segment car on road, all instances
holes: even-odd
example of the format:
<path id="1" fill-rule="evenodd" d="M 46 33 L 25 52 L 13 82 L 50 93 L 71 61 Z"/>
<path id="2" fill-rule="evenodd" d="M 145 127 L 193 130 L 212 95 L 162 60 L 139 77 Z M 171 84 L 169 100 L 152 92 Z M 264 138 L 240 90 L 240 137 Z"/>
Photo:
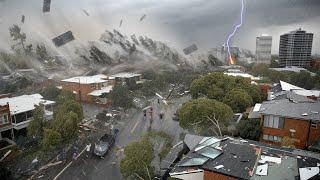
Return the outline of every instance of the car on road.
<path id="1" fill-rule="evenodd" d="M 114 144 L 115 140 L 115 135 L 107 134 L 105 134 L 105 135 L 101 137 L 98 143 L 96 144 L 95 145 L 93 153 L 97 156 L 102 157 L 106 155 L 110 150 Z"/>

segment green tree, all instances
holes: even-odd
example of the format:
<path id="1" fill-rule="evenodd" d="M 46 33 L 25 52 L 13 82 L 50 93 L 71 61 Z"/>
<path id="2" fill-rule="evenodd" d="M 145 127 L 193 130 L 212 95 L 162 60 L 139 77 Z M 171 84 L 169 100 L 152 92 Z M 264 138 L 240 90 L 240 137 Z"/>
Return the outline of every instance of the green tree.
<path id="1" fill-rule="evenodd" d="M 63 120 L 64 121 L 62 125 L 62 129 L 57 129 L 58 133 L 59 131 L 64 141 L 69 142 L 73 139 L 77 137 L 78 133 L 78 115 L 73 112 L 70 112 L 66 114 Z"/>
<path id="2" fill-rule="evenodd" d="M 133 142 L 126 146 L 124 150 L 125 158 L 122 159 L 120 165 L 120 170 L 122 174 L 125 178 L 132 177 L 134 178 L 132 179 L 152 179 L 154 176 L 154 170 L 151 166 L 151 162 L 152 162 L 154 156 L 154 152 L 152 143 L 150 141 L 144 140 L 143 141 L 137 142 Z"/>
<path id="3" fill-rule="evenodd" d="M 305 71 L 301 71 L 300 73 L 295 73 L 290 76 L 290 82 L 295 85 L 306 89 L 313 89 L 315 84 L 315 82 L 309 72 Z"/>
<path id="4" fill-rule="evenodd" d="M 237 130 L 241 138 L 248 139 L 252 140 L 259 141 L 261 133 L 262 133 L 260 124 L 260 120 L 250 120 L 244 119 L 246 120 L 241 120 L 239 124 L 237 126 Z"/>
<path id="5" fill-rule="evenodd" d="M 26 34 L 22 32 L 20 27 L 17 25 L 13 25 L 13 26 L 9 28 L 10 34 L 10 35 L 13 39 L 15 41 L 19 41 L 19 43 L 26 52 L 25 42 L 26 40 Z"/>
<path id="6" fill-rule="evenodd" d="M 69 100 L 76 100 L 76 98 L 75 94 L 72 93 L 72 92 L 64 90 L 62 90 L 56 99 L 57 104 L 62 104 L 68 101 Z"/>
<path id="7" fill-rule="evenodd" d="M 45 99 L 55 101 L 57 100 L 57 98 L 59 95 L 61 91 L 61 90 L 56 87 L 53 85 L 49 85 L 48 87 L 43 90 L 42 90 L 41 94 Z"/>
<path id="8" fill-rule="evenodd" d="M 268 76 L 270 72 L 269 70 L 269 66 L 267 64 L 261 63 L 256 63 L 258 64 L 254 64 L 251 68 L 251 70 L 250 70 L 253 75 L 258 76 Z"/>
<path id="9" fill-rule="evenodd" d="M 47 150 L 56 148 L 56 147 L 60 145 L 62 141 L 62 138 L 60 133 L 54 130 L 50 129 L 44 128 L 44 135 L 42 140 L 42 144 L 43 148 Z"/>
<path id="10" fill-rule="evenodd" d="M 229 125 L 231 120 L 233 116 L 233 112 L 231 108 L 227 105 L 216 100 L 208 99 L 200 98 L 202 99 L 195 99 L 183 104 L 181 108 L 178 111 L 179 119 L 179 123 L 182 128 L 194 131 L 199 134 L 219 135 L 219 127 L 222 131 Z"/>
<path id="11" fill-rule="evenodd" d="M 29 137 L 41 138 L 43 135 L 44 121 L 44 114 L 43 107 L 41 104 L 40 106 L 36 106 L 36 107 L 33 111 L 33 118 L 28 127 L 27 128 L 27 132 Z"/>
<path id="12" fill-rule="evenodd" d="M 39 60 L 43 61 L 48 59 L 49 57 L 49 56 L 46 49 L 45 45 L 39 45 L 39 43 L 36 47 L 36 54 Z"/>
<path id="13" fill-rule="evenodd" d="M 241 89 L 235 89 L 229 92 L 228 92 L 224 98 L 223 102 L 228 105 L 232 108 L 234 112 L 243 112 L 245 111 L 247 107 L 251 106 L 253 104 L 253 100 L 252 100 L 251 96 L 249 96 L 247 92 Z"/>
<path id="14" fill-rule="evenodd" d="M 123 109 L 130 109 L 128 108 L 133 107 L 133 99 L 129 92 L 128 88 L 124 85 L 116 84 L 113 89 L 110 93 L 109 96 L 113 106 L 125 108 Z"/>

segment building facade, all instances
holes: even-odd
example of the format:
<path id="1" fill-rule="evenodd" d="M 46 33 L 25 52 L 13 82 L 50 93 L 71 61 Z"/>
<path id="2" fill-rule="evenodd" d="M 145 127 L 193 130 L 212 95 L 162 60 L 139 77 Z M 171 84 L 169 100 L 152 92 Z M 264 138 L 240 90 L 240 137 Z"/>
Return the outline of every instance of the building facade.
<path id="1" fill-rule="evenodd" d="M 3 138 L 7 138 L 12 139 L 13 137 L 13 127 L 10 114 L 9 104 L 5 104 L 1 105 L 0 103 L 0 141 Z"/>
<path id="2" fill-rule="evenodd" d="M 313 34 L 311 33 L 307 33 L 307 32 L 300 29 L 298 29 L 298 30 L 287 33 L 280 36 L 279 55 L 279 66 L 281 67 L 292 66 L 305 67 L 309 67 L 310 65 L 312 48 L 313 38 Z"/>
<path id="3" fill-rule="evenodd" d="M 271 60 L 271 56 L 272 40 L 272 36 L 266 35 L 262 35 L 258 37 L 256 37 L 256 62 L 259 63 L 263 63 L 270 64 Z"/>
<path id="4" fill-rule="evenodd" d="M 111 79 L 107 76 L 100 74 L 101 75 L 89 76 L 84 76 L 74 77 L 67 79 L 61 80 L 61 88 L 64 90 L 69 91 L 75 94 L 78 101 L 89 103 L 108 104 L 107 95 L 112 89 L 112 88 L 114 84 L 114 79 L 111 78 Z"/>
<path id="5" fill-rule="evenodd" d="M 35 106 L 42 106 L 44 113 L 44 117 L 47 121 L 53 118 L 53 105 L 56 103 L 53 101 L 46 100 L 39 94 L 33 94 L 31 95 L 25 95 L 14 97 L 8 97 L 0 99 L 0 121 L 2 121 L 2 126 L 0 126 L 0 129 L 5 128 L 5 137 L 9 137 L 8 130 L 13 131 L 14 138 L 20 135 L 26 135 L 26 129 L 29 125 L 32 120 L 33 116 L 33 111 L 35 108 Z"/>

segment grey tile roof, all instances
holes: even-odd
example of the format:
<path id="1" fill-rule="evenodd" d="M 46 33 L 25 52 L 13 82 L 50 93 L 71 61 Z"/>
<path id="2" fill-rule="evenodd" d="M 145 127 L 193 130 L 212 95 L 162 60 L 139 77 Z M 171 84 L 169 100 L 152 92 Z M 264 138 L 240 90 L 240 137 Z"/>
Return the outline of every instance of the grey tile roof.
<path id="1" fill-rule="evenodd" d="M 281 99 L 279 100 L 275 100 L 263 102 L 261 107 L 259 113 L 263 115 L 272 115 L 286 117 L 295 119 L 308 120 L 320 120 L 320 103 L 319 101 L 313 102 L 304 102 L 296 103 L 287 99 Z"/>

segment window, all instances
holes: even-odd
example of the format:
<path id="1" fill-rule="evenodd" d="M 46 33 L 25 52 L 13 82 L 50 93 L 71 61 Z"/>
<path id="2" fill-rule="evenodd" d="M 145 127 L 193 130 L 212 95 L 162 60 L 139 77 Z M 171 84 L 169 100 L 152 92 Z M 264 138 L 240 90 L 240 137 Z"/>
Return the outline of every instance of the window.
<path id="1" fill-rule="evenodd" d="M 263 138 L 264 140 L 269 141 L 277 142 L 281 142 L 282 138 L 283 137 L 269 135 L 265 134 L 264 133 Z"/>
<path id="2" fill-rule="evenodd" d="M 6 124 L 9 123 L 9 119 L 8 114 L 3 114 L 5 115 L 1 115 L 0 118 L 0 125 Z"/>
<path id="3" fill-rule="evenodd" d="M 264 127 L 278 128 L 282 128 L 280 129 L 284 128 L 284 118 L 282 117 L 269 115 L 265 115 L 267 116 L 264 116 Z"/>
<path id="4" fill-rule="evenodd" d="M 317 123 L 315 122 L 311 122 L 311 127 L 315 129 L 317 129 Z"/>

